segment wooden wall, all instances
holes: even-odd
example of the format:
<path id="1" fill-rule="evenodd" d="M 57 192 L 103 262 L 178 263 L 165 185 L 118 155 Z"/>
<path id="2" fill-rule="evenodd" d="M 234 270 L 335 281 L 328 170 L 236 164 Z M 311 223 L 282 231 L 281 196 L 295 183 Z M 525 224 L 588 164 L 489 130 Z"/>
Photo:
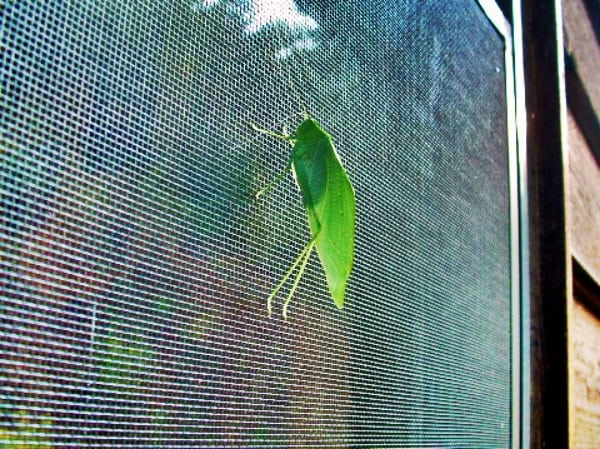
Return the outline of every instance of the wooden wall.
<path id="1" fill-rule="evenodd" d="M 569 448 L 600 448 L 600 127 L 598 123 L 600 112 L 600 29 L 599 9 L 595 0 L 563 0 L 563 11 L 566 65 L 566 89 L 568 109 L 567 128 L 568 162 L 568 229 L 569 249 L 572 260 L 572 295 L 570 303 L 568 327 L 569 343 L 569 413 L 570 419 Z"/>

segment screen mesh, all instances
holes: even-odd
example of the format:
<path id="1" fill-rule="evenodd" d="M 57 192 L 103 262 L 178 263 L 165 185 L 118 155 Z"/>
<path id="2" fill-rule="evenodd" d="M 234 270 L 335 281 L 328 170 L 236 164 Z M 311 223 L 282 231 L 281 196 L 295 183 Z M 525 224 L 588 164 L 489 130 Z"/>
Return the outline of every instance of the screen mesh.
<path id="1" fill-rule="evenodd" d="M 510 424 L 510 272 L 504 43 L 475 1 L 185 0 L 101 0 L 61 1 L 11 0 L 0 4 L 0 162 L 1 166 L 0 445 L 10 448 L 405 448 L 508 448 Z M 252 194 L 282 170 L 291 151 L 288 144 L 250 130 L 249 121 L 273 130 L 293 130 L 305 109 L 330 132 L 357 193 L 357 229 L 355 262 L 344 309 L 338 312 L 330 299 L 318 258 L 313 255 L 284 321 L 279 297 L 272 318 L 266 315 L 266 297 L 309 237 L 301 199 L 291 176 L 258 201 Z"/>

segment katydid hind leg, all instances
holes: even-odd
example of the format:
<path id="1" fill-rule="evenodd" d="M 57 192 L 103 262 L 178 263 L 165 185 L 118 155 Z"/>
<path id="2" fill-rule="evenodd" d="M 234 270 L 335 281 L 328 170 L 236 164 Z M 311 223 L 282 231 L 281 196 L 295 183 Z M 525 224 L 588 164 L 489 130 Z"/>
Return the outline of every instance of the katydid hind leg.
<path id="1" fill-rule="evenodd" d="M 272 302 L 274 298 L 292 274 L 298 265 L 303 261 L 305 256 L 307 252 L 309 252 L 314 244 L 314 238 L 309 241 L 309 242 L 300 252 L 288 270 L 284 275 L 280 281 L 271 292 L 267 300 L 267 307 L 268 315 L 271 316 L 272 314 Z"/>
<path id="2" fill-rule="evenodd" d="M 291 300 L 299 284 L 301 278 L 304 272 L 309 259 L 311 254 L 314 247 L 314 242 L 312 242 L 308 250 L 304 256 L 304 258 L 296 276 L 293 284 L 288 294 L 283 303 L 283 309 L 282 313 L 285 320 L 287 321 L 287 311 Z"/>

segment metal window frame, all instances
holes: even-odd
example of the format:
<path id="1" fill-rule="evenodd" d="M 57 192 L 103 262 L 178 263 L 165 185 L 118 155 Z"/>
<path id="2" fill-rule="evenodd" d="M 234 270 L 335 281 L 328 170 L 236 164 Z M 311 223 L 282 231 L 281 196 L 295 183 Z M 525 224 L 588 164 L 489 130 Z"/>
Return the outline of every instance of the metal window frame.
<path id="1" fill-rule="evenodd" d="M 524 117 L 519 111 L 523 110 L 522 85 L 519 89 L 519 76 L 515 71 L 517 51 L 513 44 L 511 26 L 494 0 L 477 0 L 484 13 L 504 40 L 505 48 L 507 131 L 509 177 L 510 229 L 511 287 L 511 427 L 512 448 L 520 448 L 524 440 L 521 419 L 525 417 L 523 397 L 527 397 L 527 387 L 524 383 L 528 376 L 523 375 L 527 357 L 524 357 L 525 353 L 527 335 L 525 321 L 528 302 L 528 277 L 524 275 L 527 271 L 527 194 L 524 173 L 525 163 L 524 154 L 520 150 L 526 148 L 521 144 L 524 137 Z"/>
<path id="2" fill-rule="evenodd" d="M 528 357 L 529 338 L 527 338 L 529 301 L 528 262 L 528 221 L 525 152 L 524 100 L 523 75 L 517 68 L 522 66 L 518 62 L 522 60 L 522 53 L 513 43 L 513 35 L 516 40 L 520 33 L 520 17 L 514 17 L 514 29 L 505 17 L 501 9 L 494 0 L 477 0 L 482 10 L 505 42 L 506 101 L 509 178 L 510 229 L 511 289 L 511 448 L 516 449 L 529 447 L 528 426 L 523 424 L 528 422 L 529 413 L 523 398 L 527 397 L 529 390 L 526 373 L 529 372 Z"/>

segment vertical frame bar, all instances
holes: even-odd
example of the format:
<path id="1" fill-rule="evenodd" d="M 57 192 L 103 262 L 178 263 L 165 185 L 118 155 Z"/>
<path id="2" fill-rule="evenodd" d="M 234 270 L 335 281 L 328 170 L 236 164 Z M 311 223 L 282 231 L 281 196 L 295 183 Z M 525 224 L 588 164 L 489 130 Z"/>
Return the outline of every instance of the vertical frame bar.
<path id="1" fill-rule="evenodd" d="M 567 333 L 568 325 L 570 260 L 567 227 L 566 186 L 567 161 L 565 144 L 566 108 L 564 88 L 564 66 L 561 1 L 513 0 L 514 23 L 520 27 L 515 35 L 516 48 L 522 48 L 517 61 L 522 64 L 522 92 L 525 104 L 520 106 L 527 112 L 521 119 L 527 127 L 527 133 L 518 138 L 524 145 L 521 150 L 521 167 L 522 193 L 527 213 L 528 239 L 524 248 L 528 253 L 524 259 L 528 265 L 522 275 L 529 291 L 522 309 L 529 319 L 524 321 L 524 383 L 528 382 L 522 418 L 524 422 L 523 446 L 537 449 L 568 448 L 568 346 Z"/>
<path id="2" fill-rule="evenodd" d="M 518 176 L 520 211 L 519 221 L 520 225 L 521 252 L 520 283 L 520 314 L 521 318 L 520 327 L 521 340 L 520 345 L 520 388 L 521 392 L 519 433 L 518 437 L 519 445 L 522 449 L 530 448 L 530 431 L 531 411 L 529 399 L 531 394 L 530 379 L 531 375 L 530 352 L 531 340 L 529 330 L 531 326 L 530 316 L 529 243 L 528 225 L 529 221 L 527 162 L 527 121 L 525 103 L 525 80 L 524 69 L 522 17 L 519 0 L 513 0 L 513 39 L 514 61 L 516 135 L 518 151 Z"/>
<path id="3" fill-rule="evenodd" d="M 522 388 L 523 376 L 521 364 L 522 358 L 522 304 L 523 298 L 527 293 L 522 284 L 522 259 L 526 253 L 523 249 L 523 241 L 526 240 L 527 224 L 523 220 L 521 207 L 525 198 L 521 189 L 519 170 L 519 154 L 517 100 L 519 91 L 516 87 L 516 80 L 511 26 L 506 20 L 502 11 L 493 0 L 478 0 L 480 6 L 503 39 L 505 43 L 506 101 L 509 180 L 510 216 L 511 292 L 511 448 L 516 449 L 522 448 L 522 403 L 523 393 Z"/>

